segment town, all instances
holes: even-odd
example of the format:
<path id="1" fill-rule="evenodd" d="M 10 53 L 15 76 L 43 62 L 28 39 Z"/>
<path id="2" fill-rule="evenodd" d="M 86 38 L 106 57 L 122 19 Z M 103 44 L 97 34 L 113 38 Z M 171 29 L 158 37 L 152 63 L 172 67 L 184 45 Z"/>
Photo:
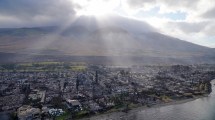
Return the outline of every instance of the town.
<path id="1" fill-rule="evenodd" d="M 78 119 L 92 116 L 96 114 L 118 111 L 126 112 L 131 109 L 141 106 L 150 107 L 157 104 L 169 103 L 174 101 L 188 99 L 206 95 L 211 92 L 211 85 L 210 81 L 215 78 L 215 65 L 208 64 L 196 65 L 155 65 L 129 66 L 94 65 L 83 63 L 43 62 L 36 63 L 26 63 L 8 64 L 0 65 L 0 111 L 3 113 L 8 114 L 11 118 L 20 120 L 33 119 L 51 120 Z"/>

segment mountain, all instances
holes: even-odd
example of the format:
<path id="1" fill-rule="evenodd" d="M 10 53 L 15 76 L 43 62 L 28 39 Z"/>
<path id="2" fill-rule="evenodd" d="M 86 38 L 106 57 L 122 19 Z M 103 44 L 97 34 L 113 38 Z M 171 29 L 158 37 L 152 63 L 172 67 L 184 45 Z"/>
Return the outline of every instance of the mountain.
<path id="1" fill-rule="evenodd" d="M 2 58 L 0 62 L 35 61 L 49 60 L 72 61 L 80 61 L 96 63 L 104 63 L 127 64 L 183 64 L 206 63 L 214 63 L 215 59 L 215 50 L 210 48 L 205 47 L 191 43 L 172 37 L 159 33 L 156 29 L 141 21 L 117 16 L 108 16 L 108 17 L 99 19 L 92 16 L 82 16 L 64 26 L 28 28 L 0 28 L 0 57 Z"/>

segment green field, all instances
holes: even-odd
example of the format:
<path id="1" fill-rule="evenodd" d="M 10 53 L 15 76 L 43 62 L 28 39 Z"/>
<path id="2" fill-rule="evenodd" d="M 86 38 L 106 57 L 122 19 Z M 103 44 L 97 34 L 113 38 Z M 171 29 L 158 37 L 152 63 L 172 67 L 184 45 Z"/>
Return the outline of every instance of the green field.
<path id="1" fill-rule="evenodd" d="M 87 67 L 85 63 L 71 62 L 65 62 L 67 63 L 63 62 L 35 62 L 33 63 L 25 63 L 9 64 L 4 64 L 0 65 L 0 70 L 3 72 L 12 72 L 16 71 L 23 72 L 23 71 L 30 72 L 34 72 L 51 71 L 59 71 L 63 70 L 78 71 L 82 71 L 86 70 Z"/>

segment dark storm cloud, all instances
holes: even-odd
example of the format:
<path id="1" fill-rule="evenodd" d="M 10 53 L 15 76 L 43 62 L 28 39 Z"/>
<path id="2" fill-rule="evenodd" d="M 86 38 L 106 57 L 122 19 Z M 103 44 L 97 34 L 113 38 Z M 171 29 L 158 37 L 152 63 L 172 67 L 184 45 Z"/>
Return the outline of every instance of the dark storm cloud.
<path id="1" fill-rule="evenodd" d="M 58 24 L 74 16 L 75 14 L 75 6 L 72 2 L 65 0 L 0 0 L 0 27 L 4 26 L 6 27 L 10 27 L 11 25 L 20 26 L 26 25 L 27 26 L 35 26 L 55 24 Z"/>

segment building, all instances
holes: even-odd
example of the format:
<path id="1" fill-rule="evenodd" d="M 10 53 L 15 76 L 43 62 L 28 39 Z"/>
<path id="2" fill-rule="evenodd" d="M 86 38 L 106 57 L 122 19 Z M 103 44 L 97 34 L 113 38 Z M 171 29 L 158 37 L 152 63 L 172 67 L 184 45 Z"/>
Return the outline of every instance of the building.
<path id="1" fill-rule="evenodd" d="M 78 111 L 82 110 L 82 106 L 80 102 L 77 100 L 73 100 L 67 99 L 66 101 L 68 109 L 76 111 Z"/>
<path id="2" fill-rule="evenodd" d="M 34 108 L 30 106 L 26 105 L 23 106 L 19 108 L 18 107 L 17 113 L 18 119 L 21 120 L 37 120 L 41 119 L 40 113 L 40 109 L 38 108 Z"/>

